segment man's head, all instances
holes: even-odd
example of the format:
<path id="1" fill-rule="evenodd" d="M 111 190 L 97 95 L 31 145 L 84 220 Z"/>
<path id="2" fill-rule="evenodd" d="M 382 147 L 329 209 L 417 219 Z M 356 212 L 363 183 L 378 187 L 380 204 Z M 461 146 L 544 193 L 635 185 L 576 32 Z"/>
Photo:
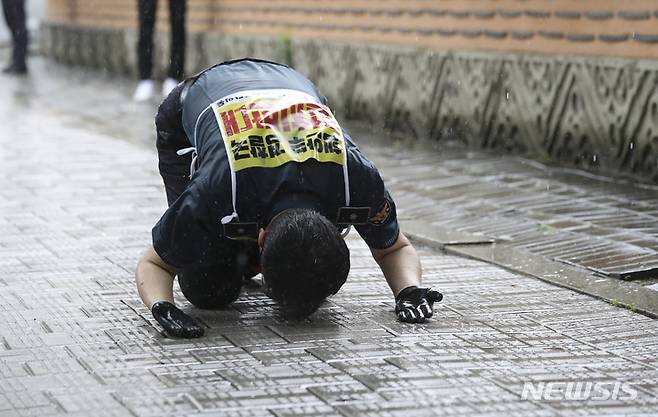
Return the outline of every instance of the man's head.
<path id="1" fill-rule="evenodd" d="M 346 281 L 350 266 L 349 251 L 338 229 L 328 219 L 317 212 L 309 209 L 288 209 L 275 216 L 268 226 L 266 233 L 259 235 L 259 243 L 262 247 L 261 264 L 264 280 L 271 297 L 280 304 L 286 317 L 300 319 L 313 313 L 328 295 L 335 294 Z"/>

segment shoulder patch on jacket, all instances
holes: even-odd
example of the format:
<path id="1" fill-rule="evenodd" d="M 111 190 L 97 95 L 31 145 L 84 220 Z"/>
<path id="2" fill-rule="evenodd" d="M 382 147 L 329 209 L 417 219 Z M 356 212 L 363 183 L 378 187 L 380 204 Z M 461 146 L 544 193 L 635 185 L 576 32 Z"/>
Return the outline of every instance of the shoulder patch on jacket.
<path id="1" fill-rule="evenodd" d="M 368 219 L 369 223 L 376 225 L 380 225 L 386 222 L 390 215 L 391 211 L 390 203 L 386 199 L 381 209 L 371 217 Z"/>

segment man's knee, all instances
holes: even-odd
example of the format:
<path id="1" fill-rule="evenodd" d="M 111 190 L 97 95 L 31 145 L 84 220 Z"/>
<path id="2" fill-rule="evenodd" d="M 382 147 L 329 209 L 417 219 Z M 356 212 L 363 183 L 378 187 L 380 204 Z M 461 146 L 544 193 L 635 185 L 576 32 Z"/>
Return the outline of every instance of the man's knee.
<path id="1" fill-rule="evenodd" d="M 203 309 L 214 309 L 225 308 L 237 299 L 240 292 L 240 288 L 230 288 L 226 289 L 217 289 L 211 293 L 206 293 L 192 292 L 183 290 L 183 293 L 186 299 L 192 304 L 198 308 Z"/>
<path id="2" fill-rule="evenodd" d="M 235 274 L 225 274 L 220 271 L 202 271 L 190 269 L 185 269 L 178 272 L 179 285 L 184 296 L 190 303 L 201 309 L 213 309 L 226 307 L 237 299 L 240 293 L 242 282 L 242 277 Z M 221 278 L 216 274 L 222 274 Z"/>

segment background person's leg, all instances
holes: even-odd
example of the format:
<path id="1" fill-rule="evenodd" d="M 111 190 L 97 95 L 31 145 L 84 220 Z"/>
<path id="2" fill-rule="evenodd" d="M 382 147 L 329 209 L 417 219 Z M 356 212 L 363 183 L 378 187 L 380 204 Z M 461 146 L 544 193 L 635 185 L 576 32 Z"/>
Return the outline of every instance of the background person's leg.
<path id="1" fill-rule="evenodd" d="M 157 0 L 138 0 L 139 31 L 138 46 L 138 68 L 140 80 L 152 79 L 153 55 L 153 50 L 154 44 L 153 37 L 156 13 L 157 11 Z"/>
<path id="2" fill-rule="evenodd" d="M 180 81 L 183 77 L 184 72 L 185 58 L 186 27 L 185 23 L 186 15 L 186 0 L 169 0 L 170 10 L 171 38 L 171 50 L 170 65 L 168 74 L 169 78 Z"/>
<path id="3" fill-rule="evenodd" d="M 27 70 L 26 61 L 28 41 L 28 33 L 26 25 L 25 0 L 2 0 L 3 12 L 8 26 L 12 35 L 13 45 L 12 57 L 10 65 L 6 68 L 6 72 L 24 73 Z"/>
<path id="4" fill-rule="evenodd" d="M 133 96 L 133 100 L 140 102 L 150 100 L 154 94 L 155 85 L 152 79 L 154 41 L 153 36 L 157 7 L 157 0 L 138 0 L 139 32 L 137 50 L 137 54 L 139 82 Z"/>

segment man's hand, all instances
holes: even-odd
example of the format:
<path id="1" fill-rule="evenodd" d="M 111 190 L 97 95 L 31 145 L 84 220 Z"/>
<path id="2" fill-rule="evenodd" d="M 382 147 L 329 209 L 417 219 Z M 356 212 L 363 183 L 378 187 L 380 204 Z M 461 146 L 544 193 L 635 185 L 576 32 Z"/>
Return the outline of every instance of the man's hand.
<path id="1" fill-rule="evenodd" d="M 189 338 L 194 338 L 203 336 L 204 330 L 198 322 L 171 303 L 167 301 L 159 301 L 154 303 L 151 309 L 153 316 L 168 333 L 176 337 Z"/>
<path id="2" fill-rule="evenodd" d="M 442 294 L 429 288 L 419 288 L 415 286 L 409 286 L 400 291 L 396 298 L 396 308 L 395 310 L 399 320 L 403 322 L 416 323 L 420 323 L 433 316 L 433 304 L 442 300 L 443 296 Z"/>

